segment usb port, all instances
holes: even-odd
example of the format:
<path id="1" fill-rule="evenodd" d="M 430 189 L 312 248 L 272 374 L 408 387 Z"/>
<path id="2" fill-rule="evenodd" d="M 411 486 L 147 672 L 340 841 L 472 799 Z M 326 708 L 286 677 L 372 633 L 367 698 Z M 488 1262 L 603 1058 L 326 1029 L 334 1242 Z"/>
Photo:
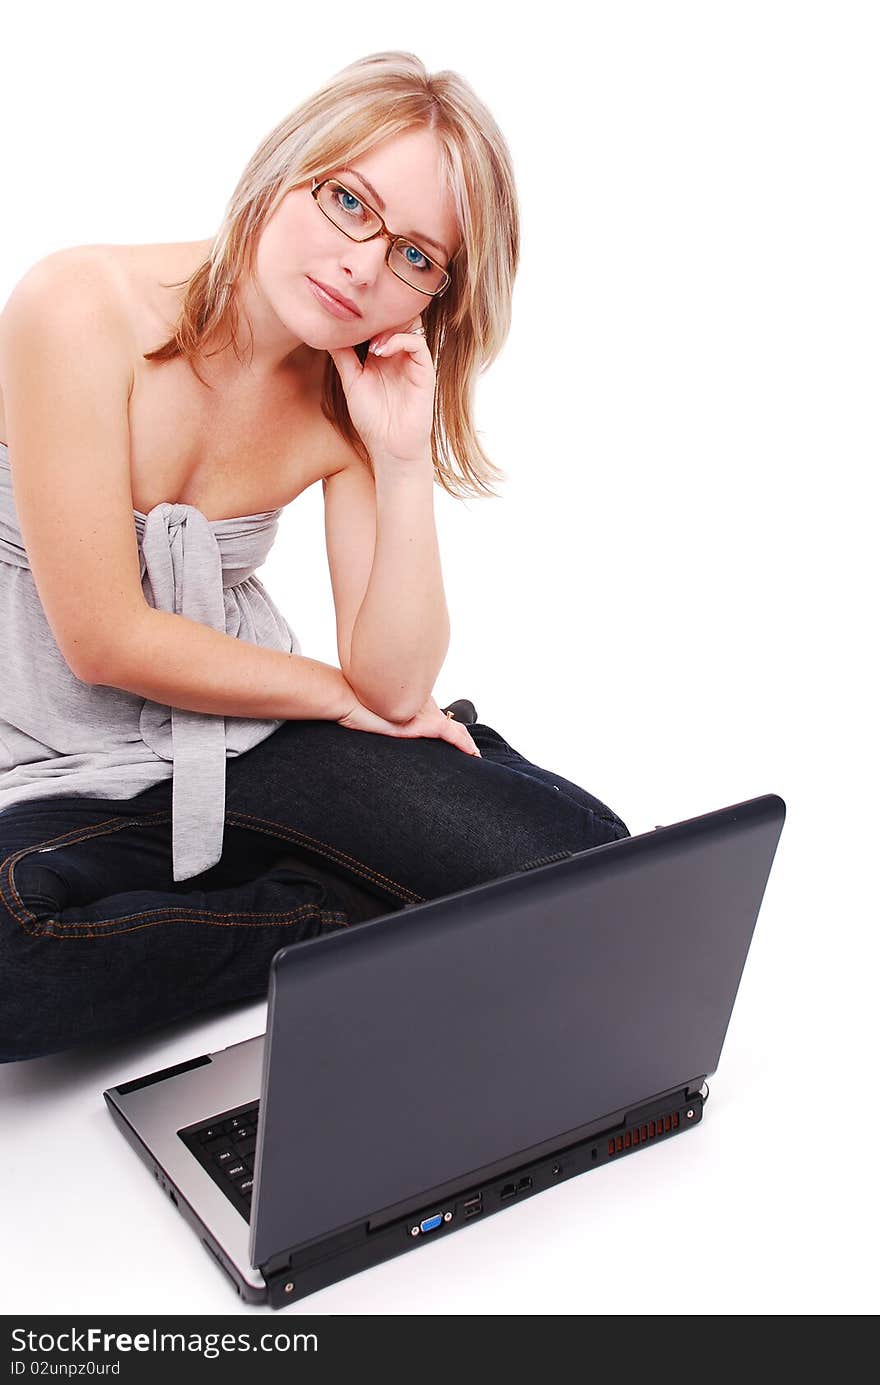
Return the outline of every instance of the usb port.
<path id="1" fill-rule="evenodd" d="M 481 1194 L 467 1200 L 463 1204 L 463 1211 L 465 1219 L 482 1213 L 482 1196 Z"/>

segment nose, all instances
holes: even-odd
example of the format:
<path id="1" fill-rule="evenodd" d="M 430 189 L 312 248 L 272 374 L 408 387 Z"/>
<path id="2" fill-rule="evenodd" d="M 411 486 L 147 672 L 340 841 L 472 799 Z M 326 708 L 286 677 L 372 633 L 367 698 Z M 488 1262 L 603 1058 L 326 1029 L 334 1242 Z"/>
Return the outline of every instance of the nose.
<path id="1" fill-rule="evenodd" d="M 349 241 L 340 257 L 340 263 L 351 275 L 353 282 L 366 285 L 372 284 L 381 273 L 384 267 L 388 249 L 388 244 L 384 237 L 378 236 L 373 240 L 362 242 Z"/>

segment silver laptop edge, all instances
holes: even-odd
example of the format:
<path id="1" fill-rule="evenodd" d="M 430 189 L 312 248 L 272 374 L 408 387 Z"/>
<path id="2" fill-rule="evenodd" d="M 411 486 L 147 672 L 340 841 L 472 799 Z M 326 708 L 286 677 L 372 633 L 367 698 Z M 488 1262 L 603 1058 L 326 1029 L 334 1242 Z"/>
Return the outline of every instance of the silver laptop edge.
<path id="1" fill-rule="evenodd" d="M 104 1095 L 123 1133 L 169 1195 L 173 1192 L 177 1205 L 224 1268 L 254 1290 L 265 1292 L 264 1275 L 249 1262 L 249 1224 L 207 1174 L 176 1132 L 182 1128 L 260 1099 L 265 1041 L 264 1033 L 206 1056 L 210 1061 L 196 1060 L 196 1065 L 156 1083 L 152 1074 L 138 1090 L 111 1089 Z"/>

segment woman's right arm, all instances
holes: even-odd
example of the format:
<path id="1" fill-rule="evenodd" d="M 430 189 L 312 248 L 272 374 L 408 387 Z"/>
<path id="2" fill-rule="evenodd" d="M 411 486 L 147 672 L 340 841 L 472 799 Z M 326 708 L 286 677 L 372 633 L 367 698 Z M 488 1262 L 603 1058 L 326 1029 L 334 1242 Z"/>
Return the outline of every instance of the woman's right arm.
<path id="1" fill-rule="evenodd" d="M 34 265 L 16 285 L 0 317 L 0 368 L 16 509 L 35 585 L 57 645 L 73 673 L 84 682 L 114 686 L 165 705 L 235 717 L 340 720 L 359 702 L 340 669 L 317 660 L 256 646 L 179 615 L 153 609 L 143 595 L 131 490 L 128 402 L 132 382 L 130 325 L 106 266 L 84 248 L 54 254 Z"/>

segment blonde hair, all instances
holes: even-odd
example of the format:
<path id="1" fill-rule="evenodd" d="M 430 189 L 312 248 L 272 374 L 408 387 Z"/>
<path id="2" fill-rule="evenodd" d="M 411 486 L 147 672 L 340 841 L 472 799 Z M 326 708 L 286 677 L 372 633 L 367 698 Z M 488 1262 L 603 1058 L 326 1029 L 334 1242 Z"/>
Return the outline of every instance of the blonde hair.
<path id="1" fill-rule="evenodd" d="M 489 481 L 506 479 L 506 474 L 491 462 L 479 442 L 472 418 L 475 380 L 497 357 L 509 333 L 513 285 L 519 259 L 519 215 L 510 151 L 489 110 L 459 75 L 449 69 L 429 76 L 422 62 L 412 53 L 395 51 L 372 54 L 349 65 L 290 113 L 261 143 L 242 173 L 206 259 L 189 278 L 174 336 L 143 358 L 160 362 L 184 355 L 200 380 L 195 361 L 225 329 L 238 359 L 236 284 L 253 270 L 260 231 L 288 192 L 362 155 L 384 139 L 417 129 L 433 130 L 440 141 L 447 188 L 453 196 L 462 242 L 449 266 L 451 281 L 444 295 L 426 300 L 422 317 L 437 376 L 431 446 L 436 481 L 450 494 L 459 497 L 497 495 Z M 337 370 L 328 353 L 324 369 L 321 411 L 369 467 L 369 454 L 352 423 Z"/>

